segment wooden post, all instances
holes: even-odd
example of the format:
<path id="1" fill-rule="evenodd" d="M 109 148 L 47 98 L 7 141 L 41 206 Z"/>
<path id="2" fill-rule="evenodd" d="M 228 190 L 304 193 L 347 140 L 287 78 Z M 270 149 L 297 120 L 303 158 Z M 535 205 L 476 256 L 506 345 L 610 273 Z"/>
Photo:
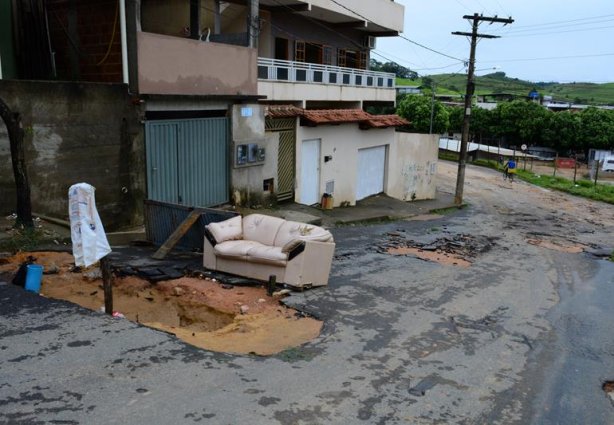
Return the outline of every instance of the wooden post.
<path id="1" fill-rule="evenodd" d="M 557 166 L 558 160 L 558 154 L 557 152 L 555 158 L 554 162 L 554 166 L 553 177 L 556 177 Z"/>
<path id="2" fill-rule="evenodd" d="M 113 277 L 110 264 L 108 259 L 105 255 L 100 261 L 100 266 L 102 274 L 104 294 L 105 308 L 105 312 L 110 315 L 114 314 L 113 313 L 113 304 L 112 285 Z"/>
<path id="3" fill-rule="evenodd" d="M 270 296 L 272 296 L 275 291 L 276 287 L 276 275 L 271 275 L 270 274 L 269 279 L 267 286 L 267 294 Z"/>
<path id="4" fill-rule="evenodd" d="M 599 167 L 600 164 L 598 160 L 595 160 L 596 167 L 595 170 L 594 186 L 596 190 L 596 188 L 598 179 L 598 175 Z"/>
<path id="5" fill-rule="evenodd" d="M 573 180 L 574 184 L 576 183 L 577 171 L 577 154 L 575 154 L 574 159 L 574 176 Z"/>

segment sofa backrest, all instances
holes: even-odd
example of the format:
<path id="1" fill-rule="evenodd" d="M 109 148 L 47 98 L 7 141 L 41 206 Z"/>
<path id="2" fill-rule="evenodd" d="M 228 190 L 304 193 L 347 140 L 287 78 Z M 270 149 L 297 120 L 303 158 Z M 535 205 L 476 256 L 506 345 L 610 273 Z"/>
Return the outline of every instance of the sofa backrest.
<path id="1" fill-rule="evenodd" d="M 257 214 L 253 214 L 243 217 L 243 239 L 259 242 L 265 245 L 273 246 L 277 234 L 280 228 L 285 222 L 283 219 L 276 217 Z"/>
<path id="2" fill-rule="evenodd" d="M 274 241 L 274 246 L 282 247 L 292 240 L 306 240 L 322 242 L 333 242 L 332 234 L 328 231 L 318 226 L 292 221 L 285 221 L 281 226 L 278 231 Z"/>

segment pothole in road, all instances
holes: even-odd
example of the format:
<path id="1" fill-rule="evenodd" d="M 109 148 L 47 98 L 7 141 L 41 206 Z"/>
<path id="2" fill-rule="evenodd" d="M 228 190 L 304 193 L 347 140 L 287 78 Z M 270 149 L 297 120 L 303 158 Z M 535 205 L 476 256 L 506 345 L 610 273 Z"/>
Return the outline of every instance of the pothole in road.
<path id="1" fill-rule="evenodd" d="M 583 252 L 586 247 L 581 244 L 574 244 L 568 241 L 548 240 L 533 238 L 529 238 L 526 242 L 532 245 L 553 250 L 560 252 L 569 253 L 579 253 Z"/>
<path id="2" fill-rule="evenodd" d="M 428 243 L 417 242 L 412 240 L 405 240 L 399 232 L 392 232 L 388 234 L 389 240 L 379 246 L 379 251 L 392 255 L 410 255 L 427 261 L 431 261 L 446 265 L 451 265 L 461 267 L 470 267 L 473 262 L 478 255 L 491 249 L 494 244 L 491 238 L 462 234 L 442 237 Z"/>
<path id="3" fill-rule="evenodd" d="M 430 251 L 426 251 L 422 249 L 413 247 L 397 247 L 395 248 L 390 248 L 386 251 L 392 255 L 411 255 L 424 260 L 436 262 L 445 265 L 452 265 L 466 268 L 471 266 L 471 262 L 455 254 L 444 252 L 440 250 Z"/>
<path id="4" fill-rule="evenodd" d="M 612 403 L 614 404 L 614 381 L 607 381 L 602 384 L 602 388 Z"/>
<path id="5" fill-rule="evenodd" d="M 129 320 L 173 334 L 184 341 L 195 346 L 215 351 L 242 354 L 272 355 L 307 342 L 317 337 L 322 327 L 322 322 L 280 304 L 278 299 L 266 296 L 266 289 L 262 287 L 241 287 L 222 285 L 214 280 L 185 277 L 152 284 L 145 280 L 132 276 L 120 278 L 116 277 L 113 284 L 113 299 L 114 309 L 122 314 Z M 37 252 L 33 253 L 22 253 L 8 259 L 0 268 L 0 273 L 14 273 L 29 254 L 37 258 L 36 263 L 44 266 L 47 271 L 55 268 L 56 274 L 45 274 L 42 281 L 41 296 L 65 300 L 98 312 L 104 304 L 104 294 L 101 279 L 97 277 L 97 269 L 76 273 L 70 271 L 74 259 L 69 253 Z"/>

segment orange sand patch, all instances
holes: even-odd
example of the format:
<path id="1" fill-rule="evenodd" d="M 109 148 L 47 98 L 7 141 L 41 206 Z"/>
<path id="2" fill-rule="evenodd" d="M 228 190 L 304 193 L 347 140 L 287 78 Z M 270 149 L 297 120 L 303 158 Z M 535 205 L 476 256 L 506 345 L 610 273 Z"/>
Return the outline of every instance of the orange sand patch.
<path id="1" fill-rule="evenodd" d="M 269 297 L 263 287 L 235 287 L 225 289 L 216 281 L 188 277 L 152 284 L 139 277 L 114 278 L 113 289 L 113 310 L 120 312 L 129 320 L 174 334 L 187 343 L 210 350 L 242 354 L 254 353 L 261 355 L 270 355 L 305 343 L 317 337 L 322 329 L 322 321 L 298 314 L 296 310 L 283 306 L 277 298 Z M 43 275 L 41 295 L 51 298 L 66 300 L 95 311 L 100 311 L 105 302 L 101 279 L 87 279 L 83 273 L 73 273 L 68 270 L 73 264 L 73 257 L 68 253 L 36 252 L 16 255 L 0 266 L 0 272 L 15 272 L 20 264 L 30 255 L 35 256 L 37 264 L 47 266 L 56 265 L 59 270 L 58 274 Z"/>
<path id="2" fill-rule="evenodd" d="M 410 247 L 397 247 L 395 248 L 391 248 L 387 250 L 388 253 L 394 255 L 411 255 L 424 260 L 436 262 L 443 265 L 452 265 L 466 268 L 471 266 L 471 262 L 459 256 L 452 254 L 439 251 L 426 251 L 418 248 Z"/>
<path id="3" fill-rule="evenodd" d="M 561 252 L 570 253 L 580 253 L 584 251 L 585 246 L 580 244 L 573 245 L 565 243 L 554 241 L 549 241 L 538 239 L 527 239 L 527 243 L 537 246 Z"/>

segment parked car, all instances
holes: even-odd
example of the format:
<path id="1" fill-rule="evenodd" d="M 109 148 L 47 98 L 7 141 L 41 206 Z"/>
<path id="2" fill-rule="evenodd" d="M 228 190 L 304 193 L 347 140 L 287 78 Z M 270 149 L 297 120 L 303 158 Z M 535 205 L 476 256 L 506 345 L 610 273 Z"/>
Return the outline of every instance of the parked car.
<path id="1" fill-rule="evenodd" d="M 614 156 L 608 156 L 603 159 L 602 166 L 602 171 L 610 172 L 614 172 Z"/>

